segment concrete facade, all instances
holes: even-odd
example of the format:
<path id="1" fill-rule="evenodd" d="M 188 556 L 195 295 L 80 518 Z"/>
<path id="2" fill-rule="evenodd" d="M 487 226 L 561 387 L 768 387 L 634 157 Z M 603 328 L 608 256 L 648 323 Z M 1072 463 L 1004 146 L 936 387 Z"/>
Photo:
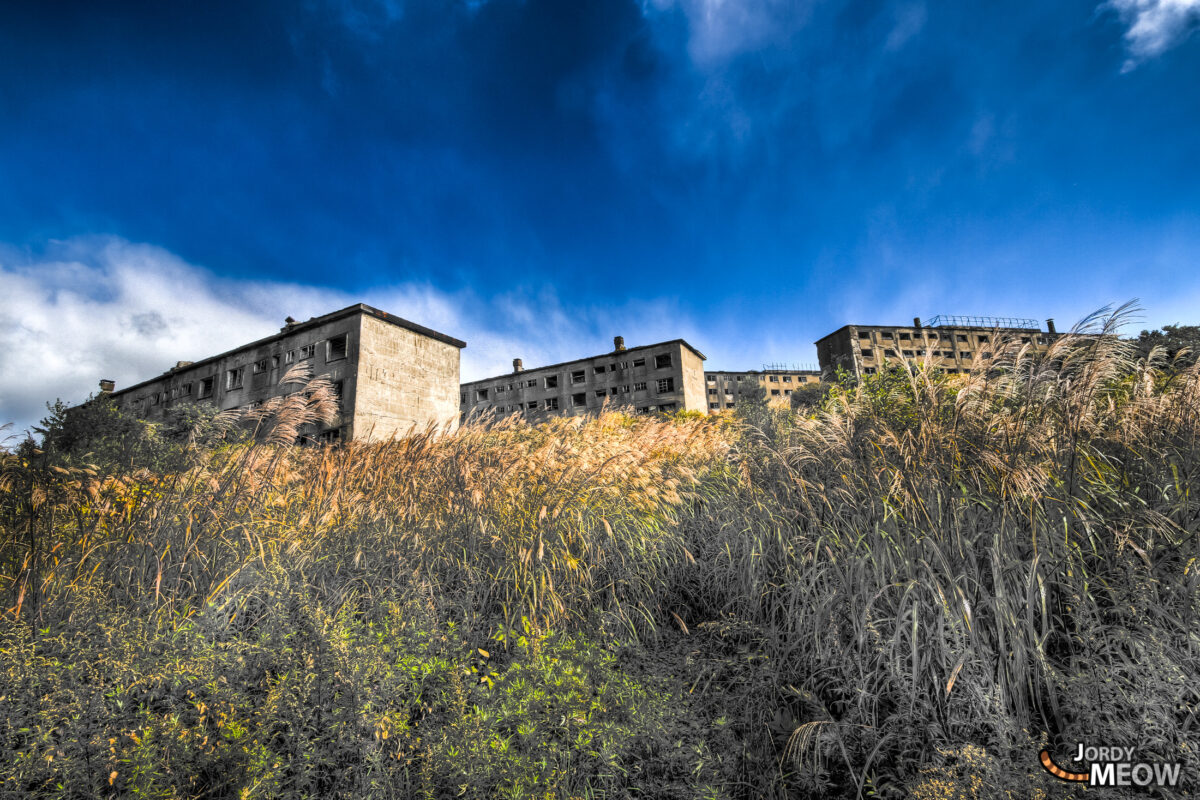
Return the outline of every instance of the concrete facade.
<path id="1" fill-rule="evenodd" d="M 916 317 L 913 326 L 847 325 L 816 341 L 822 377 L 829 380 L 841 369 L 857 377 L 872 374 L 887 363 L 905 360 L 924 361 L 927 357 L 932 365 L 953 373 L 967 371 L 978 354 L 985 361 L 992 357 L 991 347 L 998 338 L 1013 338 L 1036 349 L 1043 349 L 1058 337 L 1053 320 L 1046 320 L 1047 331 L 1043 332 L 1037 320 L 979 317 L 936 317 L 925 325 Z"/>
<path id="2" fill-rule="evenodd" d="M 328 376 L 339 396 L 341 415 L 335 426 L 317 431 L 305 431 L 307 437 L 329 442 L 359 438 L 386 438 L 430 425 L 456 426 L 460 350 L 466 343 L 360 303 L 304 322 L 289 321 L 277 334 L 197 362 L 180 362 L 161 376 L 115 392 L 109 382 L 101 381 L 120 408 L 146 420 L 163 419 L 172 407 L 185 402 L 208 402 L 223 410 L 252 408 L 271 398 L 295 392 L 299 387 L 279 384 L 284 374 L 295 365 L 307 366 L 314 376 Z"/>
<path id="3" fill-rule="evenodd" d="M 774 400 L 789 399 L 793 391 L 804 384 L 815 384 L 820 382 L 820 372 L 815 370 L 802 370 L 769 369 L 760 371 L 707 371 L 705 375 L 707 408 L 710 413 L 734 409 L 740 397 L 749 394 L 751 389 L 761 387 L 768 401 Z"/>
<path id="4" fill-rule="evenodd" d="M 385 438 L 430 424 L 458 426 L 458 393 L 461 344 L 452 343 L 364 314 L 361 321 L 358 391 L 353 409 L 353 430 L 368 438 Z"/>
<path id="5" fill-rule="evenodd" d="M 520 359 L 514 359 L 514 372 L 461 384 L 459 406 L 464 415 L 488 411 L 503 415 L 520 413 L 531 419 L 596 412 L 606 405 L 630 407 L 639 412 L 689 410 L 706 411 L 704 355 L 682 339 L 626 349 L 622 337 L 615 337 L 613 351 L 601 355 L 525 370 Z"/>

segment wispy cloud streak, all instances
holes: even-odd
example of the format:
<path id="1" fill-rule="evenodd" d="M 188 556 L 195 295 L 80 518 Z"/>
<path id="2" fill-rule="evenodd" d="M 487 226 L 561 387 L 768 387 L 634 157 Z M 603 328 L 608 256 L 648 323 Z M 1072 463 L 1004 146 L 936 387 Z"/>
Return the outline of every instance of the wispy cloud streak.
<path id="1" fill-rule="evenodd" d="M 1200 24 L 1200 0 L 1110 0 L 1101 8 L 1110 8 L 1116 11 L 1126 26 L 1125 40 L 1130 55 L 1122 70 L 1128 72 L 1144 61 L 1158 56 L 1186 40 Z"/>

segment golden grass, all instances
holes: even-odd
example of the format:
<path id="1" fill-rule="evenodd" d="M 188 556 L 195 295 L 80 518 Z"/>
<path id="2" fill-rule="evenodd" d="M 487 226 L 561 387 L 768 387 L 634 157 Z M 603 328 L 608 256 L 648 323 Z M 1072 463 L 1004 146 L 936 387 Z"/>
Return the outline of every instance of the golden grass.
<path id="1" fill-rule="evenodd" d="M 1198 611 L 1200 369 L 1172 369 L 1157 352 L 1145 360 L 1115 334 L 1130 308 L 1089 318 L 1041 355 L 1015 341 L 1001 341 L 964 376 L 912 364 L 836 389 L 812 415 L 765 403 L 714 419 L 632 417 L 616 411 L 531 425 L 517 418 L 476 420 L 449 434 L 430 429 L 401 439 L 324 448 L 292 447 L 298 429 L 332 413 L 322 385 L 254 413 L 255 440 L 214 450 L 188 471 L 170 474 L 139 472 L 109 477 L 4 455 L 0 468 L 0 586 L 7 622 L 35 630 L 69 623 L 97 603 L 180 625 L 199 619 L 217 636 L 244 636 L 273 613 L 259 586 L 280 569 L 313 592 L 330 614 L 366 615 L 398 595 L 423 604 L 479 641 L 497 631 L 572 629 L 640 641 L 653 654 L 657 636 L 711 641 L 709 675 L 681 675 L 689 685 L 711 687 L 717 674 L 750 676 L 717 685 L 735 706 L 746 759 L 767 757 L 774 769 L 745 768 L 755 793 L 819 792 L 851 797 L 908 784 L 915 796 L 983 796 L 938 753 L 983 754 L 998 797 L 1054 790 L 1028 769 L 1042 743 L 1103 738 L 1200 767 L 1194 725 L 1200 646 L 1191 624 Z M 709 637 L 717 623 L 752 632 L 738 640 Z"/>

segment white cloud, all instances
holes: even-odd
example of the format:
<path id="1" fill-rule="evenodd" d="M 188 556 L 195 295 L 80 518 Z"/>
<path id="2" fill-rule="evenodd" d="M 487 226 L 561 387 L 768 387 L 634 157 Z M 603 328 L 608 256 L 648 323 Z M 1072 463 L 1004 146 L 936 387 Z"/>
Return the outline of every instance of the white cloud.
<path id="1" fill-rule="evenodd" d="M 97 390 L 100 378 L 112 378 L 120 388 L 157 376 L 180 360 L 198 360 L 275 333 L 289 315 L 301 321 L 361 301 L 468 342 L 460 367 L 463 381 L 509 372 L 512 358 L 521 357 L 529 368 L 611 350 L 612 335 L 623 335 L 630 346 L 682 337 L 704 350 L 705 331 L 692 324 L 674 300 L 655 299 L 631 302 L 614 308 L 575 307 L 562 303 L 552 291 L 516 291 L 485 300 L 469 291 L 447 292 L 419 283 L 378 286 L 357 294 L 293 283 L 221 278 L 156 246 L 134 243 L 113 237 L 85 237 L 54 244 L 41 254 L 0 247 L 0 368 L 0 423 L 12 422 L 18 434 L 45 416 L 45 403 L 58 398 L 76 404 Z M 737 355 L 735 350 L 719 347 L 717 355 Z"/>
<path id="2" fill-rule="evenodd" d="M 1200 24 L 1200 0 L 1110 0 L 1100 8 L 1113 8 L 1126 26 L 1125 39 L 1130 56 L 1122 70 L 1129 71 L 1145 60 L 1159 56 L 1165 51 L 1182 43 Z"/>

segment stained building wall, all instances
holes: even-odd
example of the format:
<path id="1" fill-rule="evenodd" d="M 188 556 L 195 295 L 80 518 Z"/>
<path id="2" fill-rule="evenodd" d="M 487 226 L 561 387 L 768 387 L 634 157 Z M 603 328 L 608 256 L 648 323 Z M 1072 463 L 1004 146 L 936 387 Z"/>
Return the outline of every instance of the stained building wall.
<path id="1" fill-rule="evenodd" d="M 790 399 L 791 394 L 803 385 L 820 382 L 820 372 L 812 370 L 781 370 L 709 371 L 705 373 L 706 397 L 710 413 L 736 408 L 738 402 L 760 386 L 763 390 L 767 401 Z"/>
<path id="2" fill-rule="evenodd" d="M 417 332 L 400 328 L 370 316 L 361 316 L 359 375 L 353 421 L 354 435 L 358 438 L 391 438 L 432 424 L 452 430 L 457 427 L 459 414 L 460 347 L 434 339 Z"/>
<path id="3" fill-rule="evenodd" d="M 916 326 L 846 325 L 817 341 L 818 359 L 823 375 L 830 379 L 840 368 L 855 376 L 874 373 L 889 362 L 894 364 L 905 360 L 928 364 L 952 373 L 968 371 L 976 361 L 987 362 L 994 356 L 994 347 L 999 340 L 1006 339 L 1029 345 L 1034 351 L 1043 350 L 1059 337 L 1049 320 L 1046 333 L 1035 327 L 999 327 L 955 325 Z"/>
<path id="4" fill-rule="evenodd" d="M 463 414 L 490 412 L 502 415 L 520 413 L 532 419 L 554 416 L 597 412 L 605 406 L 631 408 L 635 411 L 703 410 L 703 356 L 681 340 L 625 348 L 622 341 L 612 352 L 567 362 L 527 369 L 462 384 L 459 406 Z"/>
<path id="5" fill-rule="evenodd" d="M 329 378 L 339 395 L 340 419 L 322 433 L 337 432 L 325 438 L 343 438 L 350 435 L 348 424 L 354 412 L 355 386 L 358 339 L 358 317 L 350 316 L 303 328 L 293 333 L 287 332 L 194 364 L 181 364 L 159 377 L 113 394 L 117 406 L 145 420 L 162 420 L 172 408 L 186 402 L 208 402 L 221 410 L 250 409 L 270 399 L 297 391 L 300 385 L 280 383 L 286 373 L 293 368 L 307 369 L 312 375 Z"/>
<path id="6" fill-rule="evenodd" d="M 372 436 L 387 437 L 431 424 L 454 428 L 458 417 L 459 350 L 465 343 L 368 306 L 358 305 L 300 323 L 290 322 L 275 335 L 196 363 L 181 363 L 157 378 L 111 393 L 119 407 L 143 419 L 160 420 L 181 402 L 208 402 L 222 410 L 247 409 L 300 389 L 300 385 L 279 383 L 292 367 L 306 367 L 312 375 L 328 377 L 339 397 L 340 417 L 331 427 L 303 431 L 326 441 Z"/>

